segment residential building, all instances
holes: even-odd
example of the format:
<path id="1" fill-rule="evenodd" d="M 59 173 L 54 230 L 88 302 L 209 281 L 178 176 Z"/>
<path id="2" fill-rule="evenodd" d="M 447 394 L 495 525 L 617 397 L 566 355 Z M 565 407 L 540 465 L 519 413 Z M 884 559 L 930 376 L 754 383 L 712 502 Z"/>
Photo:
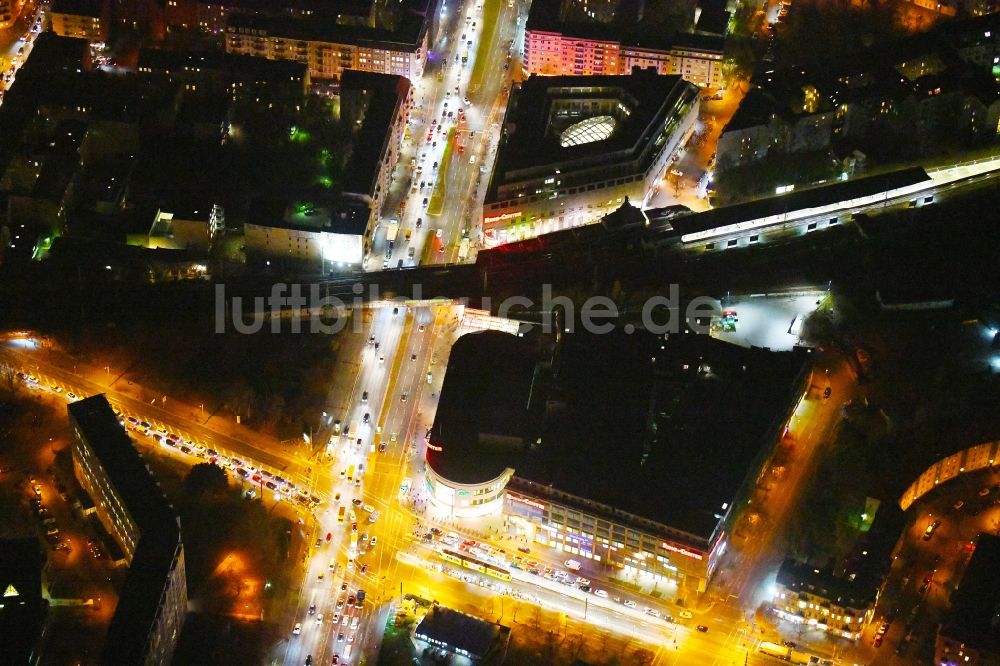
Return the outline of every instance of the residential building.
<path id="1" fill-rule="evenodd" d="M 503 651 L 510 636 L 510 627 L 488 621 L 435 604 L 417 625 L 414 631 L 414 638 L 436 648 L 442 649 L 478 663 L 489 656 Z"/>
<path id="2" fill-rule="evenodd" d="M 938 627 L 935 645 L 935 666 L 994 666 L 1000 663 L 1000 579 L 995 575 L 1000 563 L 1000 537 L 984 533 L 978 536 L 974 551 L 957 587 L 951 594 L 950 607 L 946 612 L 944 620 Z"/>
<path id="3" fill-rule="evenodd" d="M 24 0 L 0 0 L 0 29 L 11 28 L 19 17 L 24 5 Z"/>
<path id="4" fill-rule="evenodd" d="M 698 88 L 676 76 L 663 76 L 645 69 L 626 76 L 587 76 L 531 77 L 511 95 L 482 212 L 485 245 L 490 247 L 556 230 L 595 222 L 619 207 L 626 198 L 641 203 L 693 131 L 699 108 Z"/>
<path id="5" fill-rule="evenodd" d="M 54 0 L 47 14 L 51 29 L 57 35 L 63 37 L 82 38 L 92 42 L 103 42 L 107 40 L 109 28 L 106 7 L 98 0 Z"/>
<path id="6" fill-rule="evenodd" d="M 297 62 L 268 60 L 263 58 L 207 51 L 184 51 L 157 49 L 141 49 L 136 70 L 140 75 L 164 81 L 180 83 L 186 90 L 223 93 L 234 101 L 250 100 L 260 104 L 277 104 L 293 110 L 302 105 L 309 88 L 309 79 L 307 66 Z"/>
<path id="7" fill-rule="evenodd" d="M 329 16 L 344 25 L 363 25 L 374 26 L 375 4 L 369 0 L 339 0 L 332 2 L 319 0 L 167 0 L 164 12 L 167 24 L 172 28 L 193 29 L 212 34 L 224 35 L 229 17 L 237 15 L 260 15 L 299 18 L 307 18 L 317 16 Z"/>
<path id="8" fill-rule="evenodd" d="M 262 57 L 272 60 L 291 60 L 306 64 L 311 79 L 338 82 L 343 72 L 350 69 L 403 76 L 412 81 L 419 79 L 425 66 L 428 47 L 428 22 L 420 16 L 402 15 L 395 31 L 365 26 L 341 25 L 328 18 L 294 18 L 241 15 L 231 15 L 227 22 L 226 35 L 226 52 Z"/>
<path id="9" fill-rule="evenodd" d="M 100 522 L 124 553 L 129 570 L 119 593 L 119 600 L 109 628 L 100 663 L 156 665 L 170 663 L 186 616 L 187 596 L 185 561 L 179 519 L 160 489 L 153 475 L 121 424 L 104 395 L 95 395 L 68 405 L 69 420 L 72 433 L 72 457 L 75 476 L 84 492 L 92 498 Z"/>
<path id="10" fill-rule="evenodd" d="M 266 259 L 286 259 L 320 264 L 324 271 L 340 267 L 359 266 L 370 248 L 371 240 L 383 217 L 383 205 L 390 186 L 413 102 L 411 83 L 403 76 L 349 70 L 343 73 L 340 86 L 341 122 L 349 136 L 348 145 L 344 147 L 343 182 L 339 184 L 341 195 L 306 195 L 298 202 L 276 201 L 255 205 L 245 229 L 248 253 Z"/>
<path id="11" fill-rule="evenodd" d="M 720 88 L 723 84 L 724 33 L 694 32 L 665 36 L 653 31 L 641 31 L 641 3 L 609 2 L 598 7 L 586 4 L 586 12 L 582 14 L 574 8 L 581 3 L 538 0 L 532 4 L 526 27 L 524 61 L 528 74 L 560 76 L 624 75 L 638 68 L 654 67 L 658 74 L 679 76 L 696 85 Z"/>
<path id="12" fill-rule="evenodd" d="M 146 246 L 150 248 L 181 249 L 192 250 L 207 254 L 214 237 L 224 230 L 225 222 L 224 210 L 218 205 L 204 201 L 200 204 L 171 207 L 172 211 L 158 210 L 149 232 Z"/>
<path id="13" fill-rule="evenodd" d="M 370 237 L 372 216 L 369 202 L 360 196 L 344 196 L 315 202 L 303 201 L 290 204 L 284 201 L 258 201 L 251 206 L 250 219 L 244 224 L 245 244 L 248 257 L 256 261 L 278 261 L 311 266 L 325 273 L 340 268 L 360 266 L 363 260 L 367 241 Z"/>
<path id="14" fill-rule="evenodd" d="M 995 142 L 1000 129 L 1000 87 L 983 60 L 1000 59 L 1000 53 L 993 57 L 991 41 L 981 47 L 966 41 L 964 56 L 947 42 L 961 43 L 959 36 L 935 33 L 912 40 L 888 53 L 872 52 L 815 65 L 791 67 L 763 72 L 751 80 L 752 87 L 720 135 L 717 148 L 717 165 L 723 169 L 750 164 L 773 154 L 814 153 L 839 147 L 869 152 L 868 144 L 879 145 L 895 135 L 914 154 L 926 153 L 941 145 L 987 145 Z"/>
<path id="15" fill-rule="evenodd" d="M 413 87 L 408 79 L 402 76 L 349 70 L 343 73 L 340 89 L 341 109 L 341 121 L 352 131 L 351 154 L 344 171 L 343 191 L 363 198 L 369 203 L 370 215 L 369 223 L 370 233 L 374 233 L 385 213 L 383 209 L 385 198 L 389 190 L 413 104 Z M 371 234 L 366 234 L 366 250 Z"/>
<path id="16" fill-rule="evenodd" d="M 853 548 L 843 562 L 836 569 L 832 561 L 823 566 L 815 566 L 807 562 L 786 559 L 779 568 L 771 608 L 779 617 L 794 624 L 804 624 L 850 640 L 858 640 L 866 626 L 872 619 L 892 562 L 892 555 L 905 521 L 902 511 L 893 503 L 884 503 L 869 497 L 857 527 L 860 534 Z"/>
<path id="17" fill-rule="evenodd" d="M 834 575 L 829 569 L 817 567 L 787 558 L 779 568 L 773 602 L 777 613 L 784 619 L 821 628 L 849 640 L 858 640 L 874 608 L 875 590 L 861 589 L 850 581 Z"/>
<path id="18" fill-rule="evenodd" d="M 43 570 L 46 560 L 41 544 L 36 536 L 22 538 L 0 539 L 0 664 L 34 665 L 40 663 L 41 651 L 49 605 L 43 593 Z"/>

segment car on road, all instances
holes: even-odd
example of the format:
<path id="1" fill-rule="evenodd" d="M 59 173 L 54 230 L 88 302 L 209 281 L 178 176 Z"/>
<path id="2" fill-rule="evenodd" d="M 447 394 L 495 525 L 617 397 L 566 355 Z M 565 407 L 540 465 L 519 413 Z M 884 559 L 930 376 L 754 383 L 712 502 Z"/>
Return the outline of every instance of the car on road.
<path id="1" fill-rule="evenodd" d="M 572 571 L 576 571 L 580 570 L 581 566 L 581 562 L 571 559 L 564 561 L 564 566 Z"/>
<path id="2" fill-rule="evenodd" d="M 693 618 L 693 614 L 689 611 L 685 610 L 681 610 L 678 614 L 680 618 L 685 619 L 691 619 Z"/>
<path id="3" fill-rule="evenodd" d="M 708 627 L 704 625 L 697 625 L 696 630 L 703 633 L 708 632 Z"/>
<path id="4" fill-rule="evenodd" d="M 341 631 L 338 635 L 337 640 L 339 642 L 344 642 L 345 638 L 345 634 L 342 632 Z"/>
<path id="5" fill-rule="evenodd" d="M 406 402 L 408 397 L 408 392 L 406 392 L 404 391 L 401 395 L 401 402 Z"/>
<path id="6" fill-rule="evenodd" d="M 988 486 L 983 486 L 978 492 L 978 496 L 983 497 L 985 497 L 989 495 L 992 489 Z M 71 394 L 66 394 L 69 395 Z"/>
<path id="7" fill-rule="evenodd" d="M 373 505 L 366 503 L 362 504 L 361 503 L 361 508 L 369 514 L 375 511 L 375 509 Z"/>
<path id="8" fill-rule="evenodd" d="M 375 523 L 379 516 L 379 511 L 375 511 L 373 512 L 372 512 L 368 519 L 370 523 Z"/>
<path id="9" fill-rule="evenodd" d="M 607 598 L 609 597 L 608 593 L 604 590 L 600 589 L 595 589 L 593 592 L 594 595 L 603 598 Z"/>
<path id="10" fill-rule="evenodd" d="M 957 511 L 958 510 L 962 509 L 965 504 L 964 500 L 960 500 L 956 502 L 956 503 L 952 505 L 952 509 Z"/>
<path id="11" fill-rule="evenodd" d="M 659 618 L 661 615 L 658 610 L 651 608 L 648 607 L 644 608 L 645 615 L 646 614 L 652 617 Z"/>
<path id="12" fill-rule="evenodd" d="M 361 399 L 363 403 L 367 403 L 368 399 L 368 391 L 363 391 L 362 397 Z"/>
<path id="13" fill-rule="evenodd" d="M 928 541 L 932 538 L 935 531 L 941 524 L 941 520 L 936 520 L 930 524 L 925 531 L 922 537 L 923 541 Z"/>
<path id="14" fill-rule="evenodd" d="M 299 635 L 301 632 L 301 623 L 296 623 L 293 628 L 292 633 L 294 635 Z"/>
<path id="15" fill-rule="evenodd" d="M 311 615 L 315 614 L 316 610 L 316 606 L 315 603 L 311 603 L 308 609 L 308 614 Z"/>

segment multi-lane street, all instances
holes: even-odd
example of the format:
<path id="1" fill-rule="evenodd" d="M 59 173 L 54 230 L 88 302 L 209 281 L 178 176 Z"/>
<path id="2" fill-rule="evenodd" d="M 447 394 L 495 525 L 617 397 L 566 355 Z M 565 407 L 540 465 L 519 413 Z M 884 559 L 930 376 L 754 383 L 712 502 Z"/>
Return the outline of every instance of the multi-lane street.
<path id="1" fill-rule="evenodd" d="M 42 29 L 45 19 L 45 12 L 49 3 L 37 3 L 33 1 L 25 2 L 19 17 L 10 28 L 0 30 L 0 104 L 3 103 L 4 93 L 12 84 L 20 67 L 27 59 L 30 54 L 34 39 Z"/>
<path id="2" fill-rule="evenodd" d="M 471 257 L 478 239 L 479 209 L 488 181 L 514 68 L 510 66 L 515 43 L 522 37 L 519 3 L 498 3 L 498 16 L 485 16 L 483 3 L 471 0 L 464 3 L 448 4 L 440 33 L 422 80 L 415 82 L 415 108 L 411 115 L 392 188 L 383 210 L 382 220 L 373 240 L 372 253 L 364 267 L 368 270 L 414 266 L 429 263 L 450 263 Z M 486 22 L 496 23 L 489 48 L 478 49 Z M 440 189 L 440 212 L 429 210 L 436 187 Z M 472 90 L 469 85 L 474 68 L 481 67 L 483 75 Z M 449 140 L 453 144 L 446 165 L 444 155 Z M 482 63 L 475 62 L 479 52 L 488 59 Z"/>

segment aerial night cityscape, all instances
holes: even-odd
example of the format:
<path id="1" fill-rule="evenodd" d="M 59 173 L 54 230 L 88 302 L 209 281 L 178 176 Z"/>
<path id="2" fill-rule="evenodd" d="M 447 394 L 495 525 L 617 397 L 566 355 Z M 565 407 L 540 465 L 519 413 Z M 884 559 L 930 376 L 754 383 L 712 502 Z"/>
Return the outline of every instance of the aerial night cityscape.
<path id="1" fill-rule="evenodd" d="M 1000 666 L 1000 0 L 0 0 L 0 665 L 525 666 Z"/>

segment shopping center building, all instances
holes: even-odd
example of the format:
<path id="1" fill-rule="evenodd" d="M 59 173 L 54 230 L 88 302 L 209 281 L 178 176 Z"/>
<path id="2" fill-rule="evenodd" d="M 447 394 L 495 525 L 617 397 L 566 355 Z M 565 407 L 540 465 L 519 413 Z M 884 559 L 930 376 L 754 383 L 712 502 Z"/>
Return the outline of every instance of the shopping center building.
<path id="1" fill-rule="evenodd" d="M 640 582 L 655 583 L 664 591 L 674 585 L 679 597 L 692 597 L 704 592 L 729 539 L 740 503 L 749 495 L 804 392 L 809 374 L 807 354 L 801 351 L 780 353 L 732 346 L 701 335 L 676 335 L 667 340 L 648 334 L 563 334 L 557 342 L 542 334 L 511 335 L 493 330 L 463 335 L 453 347 L 427 449 L 425 491 L 438 513 L 457 518 L 502 514 L 510 531 L 540 546 L 548 546 L 579 559 L 584 557 Z"/>
<path id="2" fill-rule="evenodd" d="M 595 222 L 619 207 L 626 198 L 637 204 L 643 201 L 694 129 L 699 107 L 698 88 L 677 76 L 659 75 L 650 70 L 637 70 L 626 76 L 533 76 L 514 91 L 509 102 L 494 166 L 483 208 L 483 232 L 486 246 L 493 246 L 565 228 Z"/>

